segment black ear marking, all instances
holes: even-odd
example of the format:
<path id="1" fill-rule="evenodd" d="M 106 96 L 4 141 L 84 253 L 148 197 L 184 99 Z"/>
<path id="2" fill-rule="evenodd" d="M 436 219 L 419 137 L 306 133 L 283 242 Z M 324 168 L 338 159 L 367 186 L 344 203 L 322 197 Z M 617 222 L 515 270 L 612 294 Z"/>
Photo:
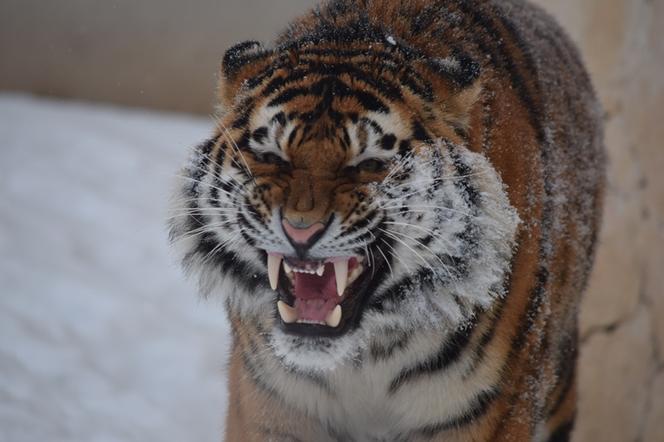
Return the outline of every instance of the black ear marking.
<path id="1" fill-rule="evenodd" d="M 260 42 L 256 41 L 246 41 L 237 44 L 228 49 L 223 57 L 222 66 L 222 70 L 225 76 L 231 79 L 235 77 L 242 68 L 248 64 L 269 54 L 271 51 L 266 50 Z"/>
<path id="2" fill-rule="evenodd" d="M 453 81 L 455 85 L 461 88 L 465 88 L 473 84 L 479 77 L 481 72 L 480 65 L 466 54 L 460 53 L 444 58 L 435 58 L 427 60 L 429 67 L 437 73 L 446 77 Z"/>

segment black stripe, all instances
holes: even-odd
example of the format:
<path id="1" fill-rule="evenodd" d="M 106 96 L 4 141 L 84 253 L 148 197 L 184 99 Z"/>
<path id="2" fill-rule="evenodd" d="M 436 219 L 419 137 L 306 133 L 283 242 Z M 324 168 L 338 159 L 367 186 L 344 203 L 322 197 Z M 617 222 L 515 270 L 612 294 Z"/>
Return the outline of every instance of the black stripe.
<path id="1" fill-rule="evenodd" d="M 398 330 L 398 334 L 396 337 L 392 336 L 389 343 L 377 342 L 373 343 L 370 348 L 370 354 L 373 360 L 377 362 L 380 361 L 384 361 L 392 357 L 395 351 L 404 349 L 410 341 L 412 334 Z M 388 338 L 386 337 L 382 339 Z"/>
<path id="2" fill-rule="evenodd" d="M 344 234 L 348 234 L 356 232 L 356 231 L 364 228 L 370 224 L 374 220 L 378 213 L 376 209 L 365 215 L 363 218 L 348 228 Z"/>
<path id="3" fill-rule="evenodd" d="M 271 65 L 261 72 L 254 76 L 245 80 L 242 86 L 248 90 L 252 90 L 259 86 L 262 82 L 271 77 L 275 73 L 276 69 L 276 65 Z"/>
<path id="4" fill-rule="evenodd" d="M 394 148 L 397 139 L 396 138 L 394 134 L 387 134 L 382 137 L 380 141 L 380 147 L 384 150 L 390 150 Z"/>
<path id="5" fill-rule="evenodd" d="M 411 144 L 409 140 L 401 140 L 399 143 L 398 155 L 402 157 L 409 155 L 411 147 Z M 407 172 L 404 169 L 404 173 Z"/>
<path id="6" fill-rule="evenodd" d="M 290 148 L 294 147 L 293 145 L 295 138 L 297 135 L 301 126 L 296 126 L 291 132 L 289 135 L 287 142 L 287 146 Z"/>
<path id="7" fill-rule="evenodd" d="M 300 371 L 292 367 L 288 367 L 287 372 L 291 374 L 296 378 L 305 379 L 316 386 L 322 390 L 327 394 L 332 397 L 336 396 L 333 390 L 325 377 L 321 374 L 317 374 L 314 372 Z"/>
<path id="8" fill-rule="evenodd" d="M 454 187 L 460 188 L 464 196 L 464 199 L 471 209 L 477 208 L 480 204 L 480 194 L 471 183 L 471 179 L 472 171 L 470 167 L 463 162 L 461 156 L 452 145 L 448 145 L 448 151 L 457 175 L 452 183 L 456 186 Z"/>
<path id="9" fill-rule="evenodd" d="M 548 442 L 569 442 L 571 439 L 571 435 L 574 428 L 575 419 L 568 420 L 570 421 L 565 422 L 558 427 L 552 434 L 548 440 Z"/>
<path id="10" fill-rule="evenodd" d="M 278 76 L 271 79 L 263 88 L 260 93 L 263 97 L 267 97 L 271 95 L 281 88 L 286 85 L 286 78 L 282 76 Z M 270 75 L 274 73 L 274 69 L 270 69 L 265 72 L 263 80 L 269 76 L 268 72 Z M 259 84 L 261 83 L 257 83 L 256 86 Z"/>
<path id="11" fill-rule="evenodd" d="M 199 183 L 207 172 L 208 166 L 211 160 L 210 155 L 218 140 L 217 135 L 200 144 L 194 149 L 195 155 L 198 162 L 194 163 L 191 171 L 190 178 L 193 180 L 186 183 L 188 187 L 187 196 L 194 198 L 200 194 L 200 183 Z"/>
<path id="12" fill-rule="evenodd" d="M 415 140 L 420 141 L 430 141 L 431 137 L 427 131 L 423 126 L 418 120 L 413 120 L 411 124 L 412 130 L 412 136 Z"/>
<path id="13" fill-rule="evenodd" d="M 209 232 L 205 232 L 200 238 L 196 248 L 184 257 L 185 269 L 195 256 L 203 257 L 208 256 L 208 260 L 209 264 L 217 267 L 220 273 L 226 273 L 234 277 L 238 284 L 249 293 L 249 297 L 255 295 L 258 289 L 265 290 L 269 288 L 266 278 L 258 277 L 254 278 L 250 275 L 257 275 L 257 271 L 253 265 L 241 259 L 238 255 L 231 251 L 219 247 L 211 256 L 210 253 L 219 245 L 218 241 L 213 234 Z"/>
<path id="14" fill-rule="evenodd" d="M 531 78 L 536 78 L 538 73 L 535 62 L 532 56 L 528 45 L 507 15 L 505 14 L 496 13 L 495 16 L 507 31 L 512 41 L 517 47 L 525 63 L 513 64 L 514 70 L 515 71 L 525 64 L 525 70 L 529 73 Z M 537 80 L 532 82 L 533 91 L 529 91 L 529 85 L 523 76 L 520 80 L 522 86 L 522 98 L 532 112 L 535 119 L 532 123 L 536 130 L 540 141 L 544 141 L 544 129 L 542 123 L 542 110 L 541 106 L 538 102 L 537 97 L 543 97 Z"/>
<path id="15" fill-rule="evenodd" d="M 385 290 L 378 296 L 371 300 L 367 307 L 368 310 L 373 310 L 379 312 L 383 312 L 385 308 L 384 303 L 397 303 L 407 297 L 406 293 L 409 293 L 416 285 L 432 275 L 431 270 L 427 269 L 420 269 L 419 272 L 412 276 L 405 276 Z M 389 242 L 392 247 L 395 241 L 387 238 L 383 238 L 384 240 Z"/>
<path id="16" fill-rule="evenodd" d="M 336 78 L 330 76 L 322 79 L 312 85 L 308 88 L 302 87 L 296 87 L 287 89 L 283 91 L 269 102 L 268 106 L 274 106 L 283 104 L 288 102 L 299 96 L 320 96 L 322 101 L 321 108 L 316 114 L 320 114 L 322 109 L 329 109 L 332 101 L 335 97 L 340 98 L 350 97 L 356 99 L 366 110 L 383 113 L 389 113 L 389 107 L 378 97 L 366 91 L 359 89 L 353 89 L 343 82 Z"/>
<path id="17" fill-rule="evenodd" d="M 357 90 L 348 95 L 356 98 L 365 109 L 371 111 L 387 114 L 390 112 L 389 107 L 379 98 L 365 91 Z"/>
<path id="18" fill-rule="evenodd" d="M 359 81 L 364 83 L 390 100 L 399 102 L 403 100 L 400 85 L 387 78 L 374 75 L 362 69 L 363 63 L 348 64 L 335 61 L 328 63 L 322 63 L 319 61 L 311 61 L 309 62 L 301 60 L 300 65 L 295 69 L 288 73 L 288 77 L 277 77 L 269 82 L 261 93 L 266 97 L 274 93 L 276 89 L 283 88 L 292 84 L 317 75 L 324 77 L 333 77 L 337 78 L 343 75 L 348 75 L 353 79 L 353 83 Z"/>
<path id="19" fill-rule="evenodd" d="M 475 42 L 483 53 L 491 55 L 490 61 L 496 69 L 504 70 L 508 73 L 513 87 L 528 110 L 529 119 L 531 124 L 535 129 L 540 143 L 545 139 L 541 116 L 541 109 L 536 105 L 536 101 L 528 88 L 526 80 L 519 71 L 519 67 L 514 63 L 514 58 L 506 46 L 503 38 L 498 38 L 501 34 L 492 21 L 492 17 L 501 16 L 494 10 L 485 11 L 486 8 L 477 8 L 469 3 L 459 2 L 456 4 L 465 15 L 471 19 L 470 25 L 475 31 L 471 35 L 475 35 Z M 528 62 L 527 53 L 521 54 L 527 59 L 528 67 L 532 69 L 532 62 Z M 539 95 L 539 90 L 533 92 Z M 505 27 L 510 30 L 504 21 Z"/>
<path id="20" fill-rule="evenodd" d="M 312 95 L 310 88 L 298 87 L 294 88 L 287 89 L 281 92 L 278 96 L 274 98 L 268 103 L 268 107 L 280 105 L 288 102 L 297 97 L 302 96 Z"/>
<path id="21" fill-rule="evenodd" d="M 480 340 L 473 350 L 474 353 L 467 369 L 462 376 L 464 380 L 468 378 L 474 372 L 483 360 L 485 355 L 485 349 L 494 337 L 496 329 L 501 321 L 505 306 L 507 297 L 503 296 L 499 297 L 492 313 L 491 322 L 489 326 L 482 334 Z M 506 276 L 503 285 L 503 292 L 507 293 L 511 284 L 511 273 Z M 513 265 L 513 261 L 510 266 L 510 269 Z"/>
<path id="22" fill-rule="evenodd" d="M 251 138 L 257 143 L 261 144 L 268 135 L 268 129 L 265 125 L 253 131 Z"/>
<path id="23" fill-rule="evenodd" d="M 499 396 L 499 389 L 492 389 L 484 391 L 477 395 L 465 411 L 457 417 L 447 420 L 443 422 L 422 427 L 412 431 L 411 434 L 416 434 L 422 436 L 431 438 L 444 431 L 454 429 L 458 429 L 474 422 L 486 414 L 494 400 Z"/>
<path id="24" fill-rule="evenodd" d="M 271 121 L 276 123 L 282 126 L 285 126 L 287 122 L 286 119 L 286 114 L 285 116 L 284 112 L 277 112 L 279 113 L 275 114 Z"/>
<path id="25" fill-rule="evenodd" d="M 235 112 L 236 112 L 237 116 L 230 126 L 234 129 L 240 129 L 244 128 L 248 125 L 250 117 L 254 109 L 255 105 L 253 99 L 251 97 L 244 100 L 238 107 Z"/>
<path id="26" fill-rule="evenodd" d="M 282 399 L 277 390 L 266 382 L 263 377 L 268 371 L 264 369 L 256 357 L 259 353 L 257 345 L 247 336 L 249 351 L 244 351 L 240 352 L 243 365 L 248 376 L 254 385 L 270 397 L 282 404 Z"/>
<path id="27" fill-rule="evenodd" d="M 407 383 L 415 381 L 424 376 L 430 376 L 447 368 L 452 364 L 457 361 L 468 344 L 477 324 L 477 320 L 475 316 L 471 321 L 461 327 L 451 336 L 447 339 L 439 350 L 427 360 L 420 362 L 409 368 L 404 369 L 391 381 L 389 389 L 389 394 L 394 394 L 403 386 Z"/>
<path id="28" fill-rule="evenodd" d="M 531 292 L 526 308 L 520 317 L 518 322 L 519 326 L 516 333 L 511 342 L 509 354 L 504 361 L 500 371 L 505 371 L 511 363 L 516 360 L 516 355 L 521 351 L 523 351 L 528 335 L 533 329 L 534 324 L 537 320 L 540 308 L 543 302 L 549 275 L 548 270 L 542 265 L 538 270 L 536 277 L 536 282 Z M 517 402 L 521 397 L 520 392 L 517 391 L 509 397 L 509 406 L 505 415 L 500 420 L 501 424 L 494 430 L 494 435 L 498 435 L 507 421 L 507 417 L 515 412 Z M 531 414 L 535 420 L 541 420 L 541 416 L 542 410 L 532 409 Z M 533 358 L 538 355 L 530 354 Z"/>
<path id="29" fill-rule="evenodd" d="M 515 354 L 522 350 L 529 332 L 533 329 L 534 324 L 539 316 L 539 311 L 544 299 L 549 276 L 548 270 L 544 266 L 540 267 L 536 276 L 536 283 L 529 298 L 528 306 L 520 318 L 518 330 L 511 343 L 511 350 L 508 360 L 513 360 Z"/>
<path id="30" fill-rule="evenodd" d="M 249 229 L 259 237 L 262 233 L 252 224 L 250 220 L 252 220 L 260 226 L 264 228 L 268 228 L 267 224 L 264 221 L 257 212 L 255 208 L 252 205 L 251 207 L 247 197 L 245 200 L 245 205 L 246 203 L 249 209 L 245 212 L 241 212 L 237 214 L 237 221 L 243 225 L 241 226 Z M 244 216 L 246 212 L 247 216 Z"/>
<path id="31" fill-rule="evenodd" d="M 556 401 L 549 411 L 549 416 L 555 415 L 565 399 L 569 391 L 572 387 L 576 379 L 576 367 L 578 355 L 578 330 L 576 327 L 571 334 L 565 336 L 560 342 L 558 346 L 558 355 L 555 356 L 558 362 L 556 369 L 556 375 L 557 381 L 555 386 L 560 392 Z"/>

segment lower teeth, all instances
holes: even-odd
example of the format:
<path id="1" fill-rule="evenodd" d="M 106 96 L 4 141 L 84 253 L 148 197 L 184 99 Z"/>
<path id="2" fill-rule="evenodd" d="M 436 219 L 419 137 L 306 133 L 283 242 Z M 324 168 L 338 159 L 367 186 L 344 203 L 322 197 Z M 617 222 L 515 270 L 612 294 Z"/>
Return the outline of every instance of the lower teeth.
<path id="1" fill-rule="evenodd" d="M 342 315 L 342 309 L 340 305 L 336 305 L 334 309 L 329 313 L 324 321 L 304 319 L 299 319 L 297 310 L 284 302 L 280 300 L 277 303 L 277 309 L 282 320 L 287 324 L 297 323 L 317 325 L 325 325 L 329 327 L 336 328 L 340 323 Z"/>
<path id="2" fill-rule="evenodd" d="M 325 322 L 311 320 L 301 319 L 303 320 L 299 320 L 296 322 L 302 324 L 319 325 L 326 325 Z"/>

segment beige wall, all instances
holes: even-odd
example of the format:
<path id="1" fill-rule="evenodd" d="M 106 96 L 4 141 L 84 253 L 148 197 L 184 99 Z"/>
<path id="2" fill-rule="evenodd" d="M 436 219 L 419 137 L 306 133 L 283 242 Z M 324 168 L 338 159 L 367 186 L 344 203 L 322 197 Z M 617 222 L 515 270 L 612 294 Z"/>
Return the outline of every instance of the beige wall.
<path id="1" fill-rule="evenodd" d="M 198 0 L 190 2 L 179 0 L 0 0 L 0 90 L 29 90 L 44 95 L 88 99 L 144 107 L 150 107 L 189 112 L 211 113 L 214 102 L 213 92 L 218 65 L 226 48 L 237 41 L 252 39 L 267 41 L 297 13 L 314 4 L 314 0 Z"/>
<path id="2" fill-rule="evenodd" d="M 597 265 L 581 312 L 582 328 L 580 411 L 575 441 L 664 441 L 664 247 L 664 60 L 664 0 L 537 0 L 561 20 L 574 40 L 580 45 L 607 113 L 607 144 L 610 156 L 608 200 Z M 207 113 L 211 110 L 215 71 L 224 49 L 236 40 L 251 39 L 269 40 L 281 26 L 313 0 L 267 1 L 224 1 L 206 0 L 190 3 L 175 0 L 115 1 L 63 0 L 59 1 L 3 0 L 0 6 L 0 89 L 23 89 L 51 95 L 82 98 L 149 107 Z"/>

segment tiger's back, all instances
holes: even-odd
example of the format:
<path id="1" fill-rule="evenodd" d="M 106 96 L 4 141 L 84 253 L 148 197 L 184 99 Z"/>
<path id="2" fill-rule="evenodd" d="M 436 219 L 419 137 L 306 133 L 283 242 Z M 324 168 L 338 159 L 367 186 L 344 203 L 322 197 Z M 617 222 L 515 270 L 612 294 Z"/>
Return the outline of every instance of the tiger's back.
<path id="1" fill-rule="evenodd" d="M 439 283 L 424 269 L 415 275 L 392 254 L 382 253 L 385 278 L 374 285 L 374 292 L 363 297 L 351 331 L 333 341 L 273 333 L 274 310 L 254 310 L 243 305 L 248 298 L 227 301 L 235 339 L 230 366 L 230 405 L 227 423 L 227 440 L 462 440 L 568 440 L 574 423 L 576 400 L 577 311 L 592 263 L 599 222 L 604 182 L 601 111 L 576 48 L 547 14 L 524 1 L 337 0 L 328 3 L 292 23 L 271 51 L 248 51 L 240 46 L 226 58 L 222 102 L 235 103 L 206 155 L 226 151 L 226 158 L 235 155 L 223 138 L 227 131 L 242 152 L 244 124 L 255 119 L 262 100 L 282 106 L 284 115 L 318 109 L 328 93 L 328 109 L 345 109 L 351 120 L 359 113 L 416 115 L 403 131 L 392 135 L 382 116 L 373 118 L 382 143 L 402 155 L 417 144 L 435 145 L 440 152 L 434 159 L 454 173 L 449 195 L 459 192 L 459 207 L 449 201 L 448 211 L 474 211 L 479 228 L 470 220 L 463 231 L 440 240 L 464 243 L 457 253 L 438 253 L 436 238 L 408 245 L 408 235 L 383 229 L 397 256 L 399 240 L 415 252 L 413 261 L 430 254 L 455 275 Z M 339 92 L 310 92 L 319 71 L 306 75 L 312 59 L 353 91 L 353 104 L 345 103 Z M 297 164 L 295 141 L 307 140 L 306 130 L 313 131 L 312 115 L 280 148 Z M 439 308 L 449 316 L 437 326 L 411 318 Z M 344 138 L 338 122 L 321 129 L 318 140 Z M 272 180 L 266 185 L 279 188 L 278 194 L 293 195 L 298 184 Z M 418 208 L 431 211 L 457 196 L 439 199 L 433 196 Z M 349 357 L 336 359 L 320 348 L 348 351 Z M 407 223 L 421 222 L 420 230 L 435 228 L 410 213 Z M 313 181 L 312 201 L 327 191 Z M 173 236 L 185 235 L 188 227 L 175 225 Z M 197 250 L 194 246 L 186 257 L 194 267 Z M 239 284 L 223 286 L 226 291 L 243 290 Z M 351 213 L 358 218 L 370 218 L 369 211 Z M 410 74 L 398 66 L 404 63 L 415 66 Z M 361 141 L 365 136 L 349 137 L 348 145 Z M 395 225 L 404 219 L 382 217 Z M 445 297 L 445 302 L 429 301 L 432 296 Z M 250 168 L 259 168 L 247 153 Z M 204 253 L 217 253 L 209 244 Z M 323 161 L 317 156 L 308 165 Z"/>

